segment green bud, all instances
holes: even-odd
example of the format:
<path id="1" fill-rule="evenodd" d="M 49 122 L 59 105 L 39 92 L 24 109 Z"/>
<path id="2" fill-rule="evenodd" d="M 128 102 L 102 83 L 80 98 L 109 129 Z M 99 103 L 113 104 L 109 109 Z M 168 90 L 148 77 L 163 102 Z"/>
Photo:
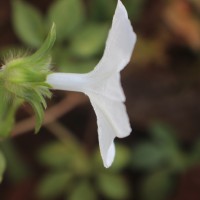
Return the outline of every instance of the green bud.
<path id="1" fill-rule="evenodd" d="M 33 54 L 29 56 L 17 56 L 17 58 L 10 58 L 6 61 L 4 65 L 0 71 L 0 92 L 2 100 L 6 106 L 4 107 L 8 107 L 8 104 L 14 105 L 16 104 L 12 102 L 22 102 L 24 101 L 29 103 L 33 108 L 35 112 L 36 116 L 36 125 L 35 132 L 38 132 L 41 126 L 43 120 L 44 114 L 44 108 L 46 108 L 46 104 L 45 97 L 49 98 L 51 97 L 51 93 L 49 89 L 52 88 L 46 82 L 46 78 L 50 71 L 51 61 L 50 52 L 55 41 L 56 37 L 55 25 L 53 25 L 46 39 L 40 49 Z M 0 115 L 4 114 L 1 111 Z"/>

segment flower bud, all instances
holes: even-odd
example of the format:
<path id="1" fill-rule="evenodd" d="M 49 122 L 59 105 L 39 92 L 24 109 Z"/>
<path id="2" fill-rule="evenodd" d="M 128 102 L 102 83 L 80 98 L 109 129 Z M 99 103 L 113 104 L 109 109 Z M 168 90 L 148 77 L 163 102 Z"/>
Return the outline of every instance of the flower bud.
<path id="1" fill-rule="evenodd" d="M 46 108 L 46 104 L 45 97 L 51 98 L 51 92 L 48 90 L 52 87 L 46 83 L 46 78 L 49 73 L 50 75 L 50 67 L 51 59 L 49 55 L 51 49 L 54 43 L 56 37 L 56 33 L 54 23 L 46 39 L 40 49 L 33 54 L 29 56 L 24 56 L 15 58 L 11 58 L 6 61 L 0 72 L 0 85 L 5 94 L 2 100 L 7 106 L 9 102 L 20 101 L 25 101 L 29 103 L 33 108 L 36 114 L 36 126 L 35 130 L 38 131 L 42 123 L 44 112 L 44 108 Z"/>

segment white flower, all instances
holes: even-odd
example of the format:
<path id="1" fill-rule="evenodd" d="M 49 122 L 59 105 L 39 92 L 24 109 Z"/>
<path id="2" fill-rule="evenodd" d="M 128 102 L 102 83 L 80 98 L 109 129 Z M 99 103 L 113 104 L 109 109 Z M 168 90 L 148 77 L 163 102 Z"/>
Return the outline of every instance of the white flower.
<path id="1" fill-rule="evenodd" d="M 125 106 L 123 102 L 125 101 L 125 96 L 122 89 L 120 81 L 120 71 L 127 65 L 130 60 L 136 40 L 136 35 L 134 33 L 125 8 L 120 0 L 118 0 L 117 8 L 114 15 L 111 29 L 108 36 L 104 53 L 102 58 L 93 71 L 86 74 L 54 73 L 47 76 L 47 81 L 54 89 L 74 91 L 82 92 L 88 95 L 97 117 L 98 131 L 100 150 L 103 161 L 105 167 L 109 167 L 112 163 L 115 155 L 114 138 L 117 137 L 122 138 L 128 136 L 131 131 L 130 125 Z"/>

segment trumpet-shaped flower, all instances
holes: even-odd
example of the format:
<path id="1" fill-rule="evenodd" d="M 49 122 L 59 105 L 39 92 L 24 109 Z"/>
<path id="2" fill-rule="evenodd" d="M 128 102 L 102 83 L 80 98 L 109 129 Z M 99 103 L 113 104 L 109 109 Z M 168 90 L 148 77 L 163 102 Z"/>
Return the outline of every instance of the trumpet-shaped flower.
<path id="1" fill-rule="evenodd" d="M 105 50 L 102 58 L 93 71 L 85 74 L 56 73 L 53 73 L 47 76 L 46 82 L 54 89 L 74 91 L 83 92 L 88 96 L 95 111 L 97 117 L 98 131 L 100 150 L 103 161 L 105 167 L 109 167 L 112 163 L 115 155 L 114 141 L 115 137 L 123 138 L 129 135 L 131 131 L 129 120 L 124 103 L 125 99 L 125 96 L 122 89 L 120 79 L 120 71 L 127 65 L 130 60 L 136 40 L 136 35 L 134 33 L 125 8 L 120 0 L 118 0 L 117 8 L 116 9 L 113 20 L 106 44 Z"/>

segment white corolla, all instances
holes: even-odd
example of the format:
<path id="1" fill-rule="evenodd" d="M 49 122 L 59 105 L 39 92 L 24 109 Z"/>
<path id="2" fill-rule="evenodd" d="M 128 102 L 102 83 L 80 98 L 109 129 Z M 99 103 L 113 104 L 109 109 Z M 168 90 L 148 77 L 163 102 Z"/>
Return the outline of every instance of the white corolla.
<path id="1" fill-rule="evenodd" d="M 120 78 L 120 71 L 127 65 L 130 60 L 136 40 L 136 36 L 129 21 L 126 9 L 120 0 L 118 0 L 117 7 L 113 19 L 112 24 L 106 44 L 104 53 L 102 58 L 94 69 L 94 70 L 88 73 L 84 74 L 60 73 L 53 73 L 47 76 L 47 83 L 51 85 L 53 89 L 73 91 L 84 92 L 89 98 L 93 107 L 97 117 L 98 131 L 100 150 L 103 161 L 105 167 L 109 167 L 112 163 L 114 159 L 115 153 L 114 141 L 115 137 L 122 138 L 128 136 L 131 131 L 128 115 L 124 104 L 125 98 L 121 85 Z"/>

